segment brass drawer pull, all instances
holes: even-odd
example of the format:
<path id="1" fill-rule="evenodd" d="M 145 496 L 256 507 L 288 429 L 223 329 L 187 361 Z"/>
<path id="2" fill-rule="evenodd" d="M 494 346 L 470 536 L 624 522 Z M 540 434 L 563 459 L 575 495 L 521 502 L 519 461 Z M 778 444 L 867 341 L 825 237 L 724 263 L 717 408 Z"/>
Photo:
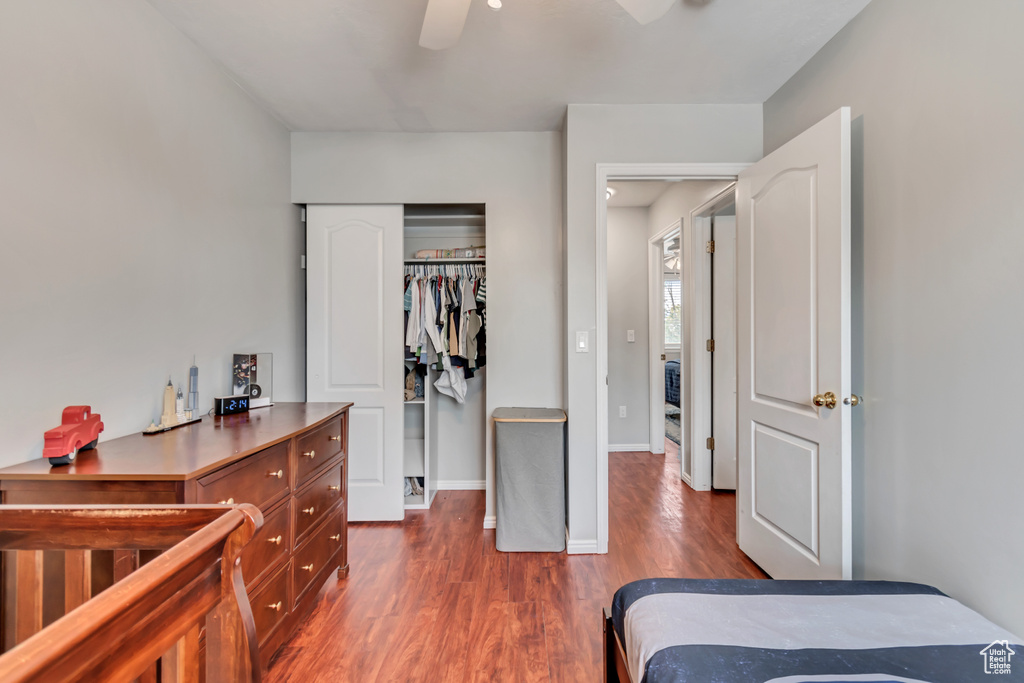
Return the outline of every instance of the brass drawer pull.
<path id="1" fill-rule="evenodd" d="M 233 497 L 231 497 L 226 500 L 222 500 L 217 504 L 222 504 L 233 505 L 234 501 Z"/>
<path id="2" fill-rule="evenodd" d="M 270 477 L 277 477 L 278 479 L 282 479 L 284 475 L 284 471 L 280 469 L 276 471 L 268 471 L 267 476 Z"/>
<path id="3" fill-rule="evenodd" d="M 282 535 L 278 535 L 278 536 L 267 539 L 269 543 L 273 543 L 274 544 L 279 545 L 282 543 L 283 537 Z"/>
<path id="4" fill-rule="evenodd" d="M 278 601 L 278 602 L 273 604 L 269 604 L 267 607 L 274 610 L 279 612 L 281 609 L 283 605 L 282 601 Z"/>
<path id="5" fill-rule="evenodd" d="M 305 570 L 309 572 L 312 572 L 314 568 L 314 564 L 308 564 L 310 565 L 305 565 L 301 567 L 304 571 Z"/>
<path id="6" fill-rule="evenodd" d="M 315 450 L 311 450 L 303 453 L 303 456 L 311 459 L 315 458 Z"/>
<path id="7" fill-rule="evenodd" d="M 341 540 L 341 536 L 340 534 L 336 534 L 329 537 L 330 540 L 339 541 Z"/>
<path id="8" fill-rule="evenodd" d="M 313 515 L 315 512 L 315 507 L 311 506 L 311 507 L 301 510 L 306 514 Z"/>
<path id="9" fill-rule="evenodd" d="M 341 435 L 337 435 L 339 436 L 329 436 L 329 441 L 335 441 L 340 442 L 341 440 Z"/>
<path id="10" fill-rule="evenodd" d="M 328 488 L 329 491 L 340 491 L 340 486 L 333 485 L 329 485 Z"/>

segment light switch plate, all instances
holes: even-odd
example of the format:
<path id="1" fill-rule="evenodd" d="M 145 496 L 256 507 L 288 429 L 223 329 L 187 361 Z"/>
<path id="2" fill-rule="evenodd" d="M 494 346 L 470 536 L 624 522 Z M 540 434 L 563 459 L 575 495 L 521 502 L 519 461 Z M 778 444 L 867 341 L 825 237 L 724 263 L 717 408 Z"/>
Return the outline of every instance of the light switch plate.
<path id="1" fill-rule="evenodd" d="M 633 330 L 627 330 L 627 342 L 631 343 L 635 342 L 635 331 Z"/>
<path id="2" fill-rule="evenodd" d="M 587 331 L 576 331 L 576 353 L 585 353 L 589 351 L 589 335 Z"/>

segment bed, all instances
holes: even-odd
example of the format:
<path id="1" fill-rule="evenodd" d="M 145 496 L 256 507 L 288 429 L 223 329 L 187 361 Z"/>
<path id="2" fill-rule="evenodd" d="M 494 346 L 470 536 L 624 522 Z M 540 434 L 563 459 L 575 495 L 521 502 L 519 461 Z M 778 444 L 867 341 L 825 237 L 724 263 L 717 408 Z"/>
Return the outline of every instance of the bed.
<path id="1" fill-rule="evenodd" d="M 1021 640 L 934 588 L 918 584 L 892 582 L 648 579 L 626 584 L 615 593 L 611 610 L 605 612 L 606 681 L 628 683 L 789 683 L 874 681 L 892 683 L 963 683 L 971 681 L 1024 681 L 1024 645 Z"/>
<path id="2" fill-rule="evenodd" d="M 680 362 L 677 360 L 670 360 L 665 362 L 665 402 L 676 406 L 680 406 Z"/>

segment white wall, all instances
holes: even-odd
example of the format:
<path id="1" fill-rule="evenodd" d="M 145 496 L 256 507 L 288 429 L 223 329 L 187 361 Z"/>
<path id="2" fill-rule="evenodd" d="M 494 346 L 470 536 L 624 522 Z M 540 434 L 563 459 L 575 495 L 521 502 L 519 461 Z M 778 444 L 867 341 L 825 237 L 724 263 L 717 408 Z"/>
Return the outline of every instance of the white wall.
<path id="1" fill-rule="evenodd" d="M 508 406 L 565 407 L 562 388 L 563 356 L 558 344 L 563 321 L 560 235 L 561 207 L 562 142 L 560 133 L 293 133 L 292 138 L 292 199 L 297 203 L 485 203 L 488 283 L 488 326 L 486 478 L 493 485 L 493 435 L 490 416 L 495 408 Z M 487 516 L 494 518 L 493 488 L 487 491 Z M 441 479 L 456 478 L 451 471 L 442 470 Z"/>
<path id="2" fill-rule="evenodd" d="M 614 446 L 635 447 L 649 443 L 649 359 L 648 300 L 648 208 L 608 208 L 608 298 L 609 362 L 608 409 L 609 443 L 614 451 Z M 627 342 L 627 332 L 634 329 L 635 342 Z M 619 405 L 627 408 L 626 418 L 619 417 Z"/>
<path id="3" fill-rule="evenodd" d="M 730 185 L 734 181 L 712 180 L 690 180 L 676 183 L 671 186 L 650 206 L 649 217 L 649 236 L 654 236 L 681 219 L 688 222 L 690 212 L 710 200 Z"/>
<path id="4" fill-rule="evenodd" d="M 592 340 L 596 340 L 596 163 L 751 162 L 762 157 L 762 105 L 572 105 L 568 107 L 566 123 L 566 323 L 567 339 L 575 340 L 575 331 L 588 331 Z M 598 381 L 595 352 L 577 354 L 566 339 L 563 348 L 566 358 L 569 449 L 569 540 L 575 548 L 598 551 L 598 512 L 607 502 L 597 500 L 597 393 Z"/>
<path id="5" fill-rule="evenodd" d="M 194 353 L 198 360 L 202 406 L 228 390 L 231 354 L 238 351 L 274 352 L 275 399 L 298 400 L 303 397 L 302 273 L 297 267 L 303 237 L 296 209 L 289 204 L 288 131 L 258 107 L 214 64 L 145 2 L 134 0 L 37 1 L 0 3 L 0 234 L 0 378 L 0 466 L 41 457 L 43 431 L 59 424 L 66 404 L 90 404 L 106 423 L 105 440 L 140 430 L 159 414 L 163 387 L 169 376 L 183 384 Z"/>
<path id="6" fill-rule="evenodd" d="M 842 105 L 851 105 L 854 119 L 854 320 L 855 388 L 867 398 L 855 416 L 855 576 L 932 583 L 1018 634 L 1024 634 L 1024 546 L 1019 529 L 1024 518 L 1024 473 L 1020 429 L 1023 408 L 1024 270 L 1020 267 L 1024 248 L 1024 165 L 1024 89 L 1018 87 L 1024 62 L 1024 4 L 1014 0 L 966 3 L 905 0 L 901 2 L 873 2 L 765 104 L 765 152 L 770 151 Z"/>

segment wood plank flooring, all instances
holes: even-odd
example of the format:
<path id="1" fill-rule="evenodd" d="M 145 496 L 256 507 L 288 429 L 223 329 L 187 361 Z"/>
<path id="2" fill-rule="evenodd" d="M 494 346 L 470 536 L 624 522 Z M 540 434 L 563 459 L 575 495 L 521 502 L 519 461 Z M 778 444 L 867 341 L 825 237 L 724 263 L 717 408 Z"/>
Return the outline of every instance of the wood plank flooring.
<path id="1" fill-rule="evenodd" d="M 548 681 L 575 682 L 600 680 L 602 649 L 601 607 L 609 605 L 615 589 L 631 580 L 658 576 L 742 578 L 765 578 L 765 574 L 740 552 L 735 542 L 735 496 L 727 492 L 694 492 L 678 480 L 678 462 L 673 456 L 617 452 L 609 456 L 609 554 L 568 556 L 563 553 L 500 553 L 495 550 L 494 531 L 483 531 L 484 499 L 483 491 L 439 492 L 430 511 L 408 512 L 404 523 L 351 523 L 349 531 L 351 572 L 349 578 L 327 588 L 310 618 L 275 660 L 266 679 L 270 683 L 364 681 Z"/>

